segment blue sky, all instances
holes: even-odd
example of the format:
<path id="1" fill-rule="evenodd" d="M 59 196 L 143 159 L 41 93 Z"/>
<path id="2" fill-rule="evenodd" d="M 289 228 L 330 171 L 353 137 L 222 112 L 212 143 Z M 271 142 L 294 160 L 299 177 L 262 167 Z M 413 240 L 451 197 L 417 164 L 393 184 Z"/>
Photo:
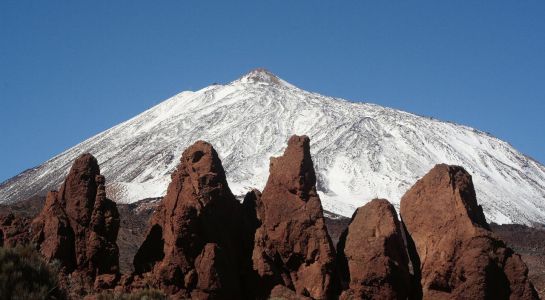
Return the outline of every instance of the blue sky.
<path id="1" fill-rule="evenodd" d="M 188 1 L 43 1 L 1 0 L 0 5 L 0 120 L 1 135 L 0 156 L 0 181 L 38 164 L 87 138 L 135 115 L 180 91 L 198 89 L 214 82 L 228 82 L 257 67 L 265 67 L 289 82 L 308 90 L 353 100 L 362 100 L 444 120 L 465 124 L 488 132 L 507 141 L 526 154 L 545 163 L 545 1 Z"/>

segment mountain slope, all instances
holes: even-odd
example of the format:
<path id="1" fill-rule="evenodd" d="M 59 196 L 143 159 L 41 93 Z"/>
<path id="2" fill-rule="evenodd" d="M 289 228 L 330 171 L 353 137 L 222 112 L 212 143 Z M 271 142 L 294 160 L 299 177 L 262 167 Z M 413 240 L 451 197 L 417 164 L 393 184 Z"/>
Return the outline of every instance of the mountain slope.
<path id="1" fill-rule="evenodd" d="M 545 167 L 523 155 L 507 143 L 472 128 L 418 116 L 408 113 L 367 103 L 354 103 L 301 90 L 264 70 L 256 70 L 226 85 L 213 85 L 195 92 L 190 91 L 182 92 L 133 118 L 99 134 L 54 157 L 38 167 L 26 171 L 0 185 L 0 201 L 16 201 L 57 188 L 75 158 L 83 152 L 91 152 L 99 161 L 102 174 L 106 175 L 109 195 L 119 202 L 132 202 L 140 199 L 164 195 L 172 171 L 177 164 L 183 149 L 199 139 L 208 141 L 218 150 L 227 173 L 229 183 L 234 193 L 241 195 L 254 186 L 262 190 L 267 178 L 269 157 L 281 154 L 287 139 L 293 134 L 307 134 L 311 139 L 311 147 L 318 180 L 318 188 L 325 209 L 347 216 L 357 207 L 376 197 L 388 198 L 398 207 L 400 196 L 436 163 L 462 165 L 472 174 L 479 200 L 489 221 L 500 223 L 545 223 Z"/>

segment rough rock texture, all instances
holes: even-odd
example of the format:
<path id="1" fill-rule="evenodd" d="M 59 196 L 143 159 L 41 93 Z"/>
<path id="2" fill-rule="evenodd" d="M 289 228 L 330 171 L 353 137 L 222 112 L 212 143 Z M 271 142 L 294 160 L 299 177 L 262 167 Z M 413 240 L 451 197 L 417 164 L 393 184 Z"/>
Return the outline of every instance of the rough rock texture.
<path id="1" fill-rule="evenodd" d="M 47 195 L 43 210 L 33 221 L 32 226 L 33 238 L 45 259 L 50 262 L 54 260 L 58 260 L 66 273 L 70 273 L 76 269 L 76 261 L 75 248 L 76 242 L 73 228 L 70 225 L 69 219 L 59 199 L 59 195 L 57 191 L 51 191 Z"/>
<path id="2" fill-rule="evenodd" d="M 33 219 L 43 207 L 45 201 L 45 197 L 35 196 L 23 201 L 5 205 L 0 204 L 0 247 L 14 247 L 18 245 L 26 245 L 30 243 L 32 238 L 29 230 Z"/>
<path id="3" fill-rule="evenodd" d="M 118 262 L 119 252 L 116 242 L 119 226 L 119 215 L 115 202 L 106 198 L 104 177 L 100 175 L 100 170 L 96 159 L 91 154 L 83 154 L 77 158 L 59 192 L 53 191 L 48 193 L 44 207 L 31 225 L 33 238 L 43 256 L 49 261 L 58 260 L 64 268 L 64 272 L 69 273 L 75 271 L 95 282 L 95 287 L 100 288 L 110 287 L 115 283 L 119 270 Z"/>
<path id="4" fill-rule="evenodd" d="M 246 299 L 254 299 L 259 295 L 259 291 L 255 288 L 259 286 L 259 277 L 253 268 L 252 254 L 254 247 L 256 230 L 262 225 L 263 207 L 261 199 L 261 191 L 254 189 L 247 193 L 242 203 L 242 241 L 241 256 L 242 260 L 241 275 L 242 290 Z"/>
<path id="5" fill-rule="evenodd" d="M 164 199 L 153 199 L 124 207 L 126 222 L 132 222 L 127 240 L 133 249 L 129 257 L 138 249 L 134 262 L 135 274 L 120 276 L 118 269 L 119 252 L 116 241 L 121 221 L 116 204 L 106 198 L 104 179 L 94 158 L 87 153 L 76 160 L 59 192 L 51 191 L 47 197 L 8 207 L 0 205 L 0 246 L 12 246 L 33 241 L 47 261 L 58 260 L 61 264 L 60 285 L 68 290 L 70 298 L 97 297 L 98 290 L 131 291 L 146 287 L 159 288 L 175 299 L 259 299 L 263 298 L 300 299 L 336 299 L 342 290 L 341 299 L 420 299 L 538 299 L 528 277 L 528 271 L 522 259 L 492 233 L 477 202 L 470 175 L 459 167 L 438 165 L 412 187 L 402 199 L 401 212 L 404 222 L 400 224 L 394 209 L 386 200 L 374 200 L 357 210 L 341 237 L 336 257 L 327 231 L 324 215 L 315 187 L 316 179 L 310 154 L 308 137 L 292 136 L 283 156 L 271 159 L 269 179 L 262 195 L 257 189 L 248 193 L 241 205 L 233 196 L 227 184 L 223 168 L 216 152 L 208 143 L 198 142 L 185 151 Z M 526 245 L 532 254 L 542 243 L 533 243 L 516 232 L 507 235 Z M 341 231 L 347 220 L 329 213 L 335 231 Z M 145 237 L 140 230 L 157 205 Z M 533 231 L 538 242 L 543 234 Z M 34 220 L 30 221 L 43 204 L 43 208 Z M 415 278 L 420 285 L 416 287 L 411 283 Z"/>
<path id="6" fill-rule="evenodd" d="M 27 244 L 29 241 L 28 229 L 31 219 L 27 217 L 19 215 L 16 215 L 10 212 L 0 213 L 0 247 L 14 247 L 17 245 Z"/>
<path id="7" fill-rule="evenodd" d="M 402 230 L 394 207 L 386 199 L 375 199 L 356 210 L 349 226 L 342 235 L 337 250 L 337 254 L 344 290 L 340 299 L 407 299 L 410 292 L 410 277 L 408 265 L 408 258 L 402 235 Z"/>
<path id="8" fill-rule="evenodd" d="M 270 300 L 311 300 L 312 298 L 301 295 L 290 289 L 285 286 L 281 285 L 277 285 L 271 290 L 270 295 Z"/>
<path id="9" fill-rule="evenodd" d="M 527 265 L 529 270 L 528 274 L 529 278 L 541 299 L 545 299 L 545 226 L 536 224 L 534 227 L 530 227 L 516 224 L 506 224 L 500 225 L 492 223 L 491 226 L 492 231 L 497 235 L 517 253 Z"/>
<path id="10" fill-rule="evenodd" d="M 437 165 L 411 188 L 401 199 L 401 216 L 409 235 L 409 252 L 414 265 L 420 266 L 421 284 L 424 299 L 537 299 L 537 294 L 528 279 L 528 269 L 519 257 L 490 231 L 481 208 L 477 203 L 471 176 L 461 167 L 442 165 Z"/>
<path id="11" fill-rule="evenodd" d="M 223 168 L 216 152 L 209 143 L 198 141 L 183 152 L 180 164 L 174 173 L 166 195 L 152 217 L 149 230 L 145 240 L 134 258 L 135 273 L 151 279 L 151 284 L 178 298 L 204 298 L 239 299 L 241 294 L 240 286 L 241 252 L 242 237 L 240 227 L 241 206 L 229 189 Z"/>
<path id="12" fill-rule="evenodd" d="M 253 264 L 260 280 L 259 291 L 267 295 L 278 283 L 296 292 L 297 295 L 307 296 L 317 299 L 324 299 L 332 297 L 335 292 L 335 252 L 326 228 L 320 199 L 316 191 L 316 178 L 310 154 L 309 138 L 305 136 L 293 136 L 288 140 L 288 145 L 282 157 L 271 158 L 270 165 L 270 174 L 261 198 L 263 209 L 261 219 L 262 225 L 255 233 L 255 245 L 253 253 Z"/>

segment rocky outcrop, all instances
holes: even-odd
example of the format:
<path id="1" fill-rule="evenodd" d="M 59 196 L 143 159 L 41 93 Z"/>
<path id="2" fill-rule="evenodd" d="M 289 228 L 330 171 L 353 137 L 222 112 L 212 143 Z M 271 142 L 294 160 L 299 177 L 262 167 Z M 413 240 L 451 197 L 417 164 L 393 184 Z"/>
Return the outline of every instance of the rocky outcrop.
<path id="1" fill-rule="evenodd" d="M 254 267 L 259 278 L 259 285 L 258 290 L 262 297 L 267 296 L 275 286 L 281 285 L 295 291 L 296 295 L 307 296 L 317 299 L 325 299 L 333 296 L 335 292 L 335 252 L 326 228 L 320 199 L 316 191 L 316 178 L 310 154 L 309 138 L 305 136 L 292 136 L 288 142 L 288 146 L 281 157 L 271 158 L 270 165 L 270 175 L 261 197 L 261 203 L 263 207 L 261 218 L 261 225 L 257 230 L 255 236 L 255 245 L 252 258 Z"/>
<path id="2" fill-rule="evenodd" d="M 358 208 L 353 215 L 350 225 L 342 234 L 337 249 L 337 254 L 344 291 L 341 295 L 340 299 L 405 299 L 409 297 L 411 284 L 408 263 L 408 258 L 402 235 L 402 231 L 394 206 L 384 199 L 375 199 L 362 207 Z"/>
<path id="3" fill-rule="evenodd" d="M 252 189 L 240 204 L 229 190 L 224 170 L 217 153 L 210 144 L 200 141 L 185 150 L 164 198 L 143 202 L 125 210 L 135 209 L 144 214 L 131 229 L 139 232 L 130 236 L 144 241 L 131 241 L 136 253 L 133 260 L 134 274 L 119 276 L 119 253 L 116 241 L 121 220 L 116 205 L 105 196 L 105 180 L 94 157 L 86 153 L 76 160 L 60 190 L 49 192 L 41 212 L 30 222 L 35 212 L 18 215 L 0 208 L 0 246 L 12 246 L 33 241 L 47 261 L 58 261 L 61 266 L 59 285 L 68 291 L 68 297 L 78 299 L 105 289 L 129 292 L 143 288 L 157 288 L 174 299 L 338 299 L 537 299 L 536 293 L 528 278 L 528 270 L 520 258 L 490 231 L 482 210 L 478 204 L 470 175 L 461 167 L 438 165 L 412 187 L 401 200 L 401 225 L 394 208 L 387 200 L 375 199 L 356 210 L 346 230 L 347 220 L 339 218 L 333 225 L 340 234 L 336 255 L 327 229 L 320 200 L 316 191 L 316 177 L 311 157 L 308 137 L 292 136 L 283 155 L 270 160 L 270 175 L 263 193 Z M 14 210 L 20 213 L 36 206 L 30 202 Z M 139 230 L 154 210 L 147 232 Z"/>
<path id="4" fill-rule="evenodd" d="M 118 265 L 119 251 L 116 242 L 119 225 L 119 215 L 115 202 L 106 198 L 104 177 L 100 174 L 100 170 L 96 159 L 91 154 L 83 154 L 77 158 L 59 192 L 53 191 L 48 193 L 44 207 L 37 217 L 33 221 L 31 226 L 33 239 L 42 255 L 49 261 L 58 260 L 61 264 L 65 273 L 76 272 L 89 280 L 95 281 L 95 288 L 107 288 L 113 285 L 118 277 L 119 269 Z"/>
<path id="5" fill-rule="evenodd" d="M 180 164 L 174 173 L 166 195 L 151 219 L 149 231 L 143 244 L 139 249 L 134 259 L 135 273 L 151 280 L 151 284 L 178 298 L 217 299 L 239 299 L 241 294 L 240 281 L 242 236 L 240 226 L 241 206 L 229 189 L 223 168 L 217 153 L 209 143 L 198 141 L 183 152 Z"/>
<path id="6" fill-rule="evenodd" d="M 16 215 L 10 212 L 4 213 L 0 213 L 0 247 L 14 247 L 17 245 L 23 245 L 29 242 L 28 228 L 31 221 L 31 219 L 27 217 L 19 215 Z"/>
<path id="7" fill-rule="evenodd" d="M 70 222 L 64 208 L 59 199 L 59 195 L 57 191 L 50 191 L 47 195 L 43 210 L 34 220 L 32 224 L 32 231 L 34 235 L 34 239 L 41 253 L 49 263 L 54 260 L 58 260 L 66 273 L 71 273 L 76 269 L 75 246 L 76 242 L 73 228 L 70 226 Z"/>
<path id="8" fill-rule="evenodd" d="M 424 299 L 537 299 L 537 295 L 527 276 L 528 271 L 526 266 L 519 257 L 490 231 L 481 207 L 477 203 L 471 176 L 462 167 L 443 165 L 437 165 L 421 179 L 401 198 L 401 216 L 409 235 L 409 246 L 414 245 L 409 251 L 414 265 L 419 268 L 420 280 Z"/>

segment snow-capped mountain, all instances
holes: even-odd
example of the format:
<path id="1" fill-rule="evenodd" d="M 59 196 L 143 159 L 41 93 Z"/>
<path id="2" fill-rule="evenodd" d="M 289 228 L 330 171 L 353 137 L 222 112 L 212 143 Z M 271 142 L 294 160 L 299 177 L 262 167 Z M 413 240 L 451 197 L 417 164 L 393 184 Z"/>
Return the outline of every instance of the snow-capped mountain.
<path id="1" fill-rule="evenodd" d="M 281 154 L 291 134 L 307 134 L 311 139 L 311 149 L 318 179 L 318 189 L 325 209 L 349 217 L 355 209 L 375 197 L 387 198 L 398 207 L 401 195 L 436 163 L 456 164 L 464 167 L 472 174 L 478 198 L 489 221 L 500 223 L 545 223 L 545 167 L 524 155 L 505 142 L 470 127 L 440 121 L 368 103 L 357 103 L 304 91 L 262 69 L 258 69 L 226 85 L 213 85 L 197 91 L 185 91 L 126 121 L 87 140 L 56 156 L 37 167 L 26 171 L 0 185 L 0 201 L 17 201 L 58 188 L 76 156 L 88 151 L 97 158 L 108 183 L 108 195 L 116 201 L 127 202 L 164 195 L 172 172 L 185 148 L 197 140 L 205 140 L 213 144 L 222 159 L 231 189 L 235 194 L 242 195 L 251 188 L 263 189 L 268 176 L 269 157 Z"/>

